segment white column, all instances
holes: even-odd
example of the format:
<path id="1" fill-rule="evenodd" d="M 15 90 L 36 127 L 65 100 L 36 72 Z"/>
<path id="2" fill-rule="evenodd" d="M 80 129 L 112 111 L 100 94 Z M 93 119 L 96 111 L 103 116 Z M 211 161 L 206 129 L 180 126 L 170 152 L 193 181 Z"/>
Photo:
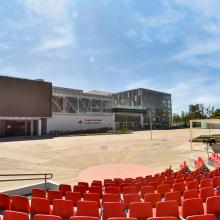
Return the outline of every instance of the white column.
<path id="1" fill-rule="evenodd" d="M 34 126 L 34 122 L 35 121 L 31 120 L 30 131 L 30 135 L 33 136 Z"/>
<path id="2" fill-rule="evenodd" d="M 42 134 L 42 123 L 40 118 L 38 121 L 38 136 L 41 136 Z"/>
<path id="3" fill-rule="evenodd" d="M 141 115 L 140 120 L 141 128 L 144 128 L 144 117 L 142 112 Z"/>
<path id="4" fill-rule="evenodd" d="M 113 113 L 112 118 L 112 130 L 115 131 L 116 130 L 115 117 L 115 113 Z"/>

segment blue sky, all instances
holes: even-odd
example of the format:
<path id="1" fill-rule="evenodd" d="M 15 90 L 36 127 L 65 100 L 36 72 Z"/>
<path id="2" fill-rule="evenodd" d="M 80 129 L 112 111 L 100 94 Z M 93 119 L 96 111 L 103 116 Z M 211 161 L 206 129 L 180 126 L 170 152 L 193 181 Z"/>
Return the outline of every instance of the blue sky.
<path id="1" fill-rule="evenodd" d="M 180 112 L 187 109 L 189 104 L 198 103 L 220 107 L 220 13 L 220 0 L 214 0 L 74 0 L 8 0 L 1 2 L 0 11 L 0 74 L 35 79 L 41 78 L 51 82 L 55 85 L 81 89 L 87 91 L 95 89 L 115 92 L 140 87 L 152 89 L 171 93 L 173 101 L 173 112 Z"/>

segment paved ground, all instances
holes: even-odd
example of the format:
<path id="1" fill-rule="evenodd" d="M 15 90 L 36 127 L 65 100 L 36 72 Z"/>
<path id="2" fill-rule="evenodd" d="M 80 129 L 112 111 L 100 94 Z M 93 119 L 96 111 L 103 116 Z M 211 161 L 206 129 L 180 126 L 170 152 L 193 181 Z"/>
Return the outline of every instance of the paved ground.
<path id="1" fill-rule="evenodd" d="M 89 167 L 104 164 L 130 163 L 144 165 L 148 166 L 153 169 L 160 171 L 172 164 L 174 169 L 178 169 L 180 163 L 192 157 L 196 157 L 200 155 L 207 159 L 207 155 L 202 144 L 196 144 L 194 148 L 204 151 L 191 151 L 189 140 L 189 129 L 182 129 L 184 130 L 153 131 L 153 140 L 150 140 L 150 131 L 141 131 L 130 134 L 118 135 L 102 135 L 59 137 L 51 139 L 18 141 L 8 142 L 0 142 L 0 174 L 13 173 L 25 173 L 52 172 L 54 175 L 54 181 L 61 183 L 73 183 L 77 181 L 79 172 Z M 9 183 L 0 184 L 0 191 L 9 188 L 14 187 L 15 183 Z M 208 130 L 195 129 L 194 136 L 202 134 L 208 134 Z M 220 130 L 215 130 L 215 133 L 220 133 Z M 16 182 L 16 186 L 20 185 Z"/>

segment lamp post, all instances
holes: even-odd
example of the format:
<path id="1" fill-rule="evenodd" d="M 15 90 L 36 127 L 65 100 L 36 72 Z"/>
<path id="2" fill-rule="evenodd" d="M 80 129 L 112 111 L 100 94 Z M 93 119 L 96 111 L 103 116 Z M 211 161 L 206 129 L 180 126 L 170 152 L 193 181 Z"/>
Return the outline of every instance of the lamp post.
<path id="1" fill-rule="evenodd" d="M 151 141 L 153 139 L 152 128 L 152 113 L 150 108 L 149 111 L 149 119 L 150 123 L 151 137 Z"/>

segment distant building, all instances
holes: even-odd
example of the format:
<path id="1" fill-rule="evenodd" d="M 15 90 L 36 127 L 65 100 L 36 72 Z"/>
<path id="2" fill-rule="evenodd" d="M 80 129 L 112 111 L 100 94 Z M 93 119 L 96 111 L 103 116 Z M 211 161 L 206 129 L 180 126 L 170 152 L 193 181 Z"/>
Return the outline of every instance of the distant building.
<path id="1" fill-rule="evenodd" d="M 65 88 L 52 86 L 52 84 L 41 80 L 31 80 L 0 76 L 0 136 L 27 135 L 38 135 L 57 132 L 68 132 L 85 130 L 104 129 L 115 129 L 126 128 L 135 130 L 144 129 L 149 129 L 151 124 L 153 128 L 164 129 L 171 127 L 172 117 L 172 108 L 171 95 L 166 93 L 159 92 L 141 88 L 117 93 L 113 93 L 95 90 L 90 92 L 83 92 L 83 90 Z"/>

